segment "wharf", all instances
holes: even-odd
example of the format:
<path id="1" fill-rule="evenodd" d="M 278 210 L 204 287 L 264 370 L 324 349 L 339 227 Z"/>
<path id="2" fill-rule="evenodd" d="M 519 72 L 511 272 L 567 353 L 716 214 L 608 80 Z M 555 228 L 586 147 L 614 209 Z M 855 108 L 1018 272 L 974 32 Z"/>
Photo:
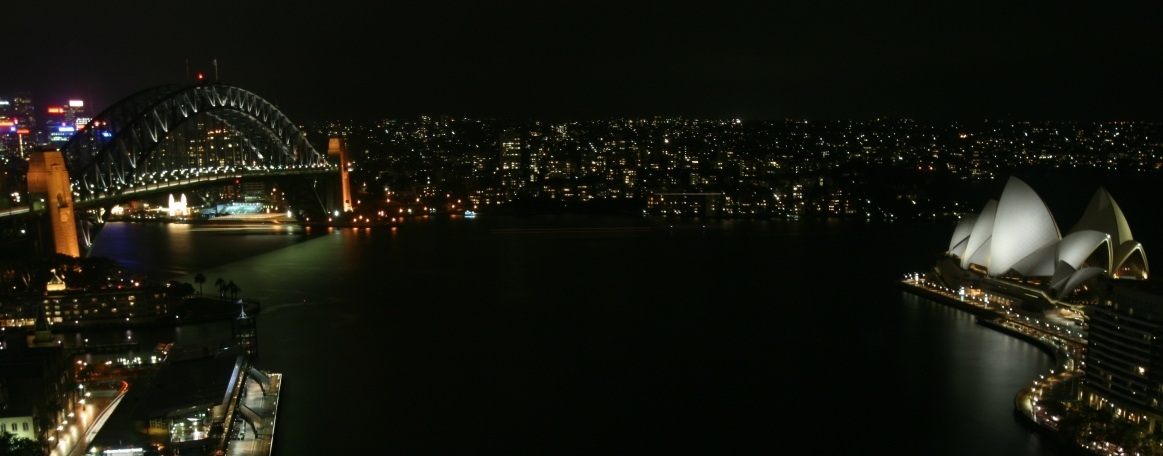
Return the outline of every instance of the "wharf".
<path id="1" fill-rule="evenodd" d="M 1059 432 L 1058 419 L 1064 412 L 1062 402 L 1075 400 L 1082 374 L 1079 361 L 1083 359 L 1087 344 L 1085 334 L 1028 312 L 1018 313 L 1013 311 L 1005 312 L 984 308 L 989 304 L 982 300 L 962 297 L 926 280 L 923 275 L 918 274 L 898 283 L 907 292 L 932 300 L 937 303 L 964 310 L 977 315 L 977 322 L 982 325 L 1030 342 L 1055 357 L 1058 366 L 1017 392 L 1014 399 L 1014 412 L 1035 429 L 1053 436 L 1073 453 L 1084 454 L 1123 454 L 1118 447 L 1107 443 L 1073 441 Z"/>
<path id="2" fill-rule="evenodd" d="M 998 308 L 986 308 L 984 305 L 967 302 L 959 297 L 958 295 L 930 287 L 916 281 L 908 280 L 898 281 L 897 284 L 907 292 L 923 297 L 931 299 L 938 302 L 972 314 L 984 320 L 989 320 L 1003 318 L 1007 315 Z"/>
<path id="3" fill-rule="evenodd" d="M 1087 343 L 1084 336 L 1070 329 L 1047 321 L 1044 316 L 1028 312 L 1008 311 L 1001 307 L 974 299 L 966 298 L 940 288 L 923 280 L 908 279 L 897 282 L 905 291 L 972 314 L 977 316 L 979 323 L 1028 341 L 1043 348 L 1056 357 L 1059 362 L 1072 366 L 1072 359 L 1079 359 Z"/>
<path id="4" fill-rule="evenodd" d="M 256 382 L 246 382 L 247 388 L 240 403 L 263 418 L 258 425 L 251 427 L 242 420 L 236 420 L 238 427 L 231 432 L 234 437 L 227 442 L 226 456 L 271 456 L 273 449 L 273 443 L 282 379 L 282 373 L 269 373 L 270 386 L 265 395 Z"/>

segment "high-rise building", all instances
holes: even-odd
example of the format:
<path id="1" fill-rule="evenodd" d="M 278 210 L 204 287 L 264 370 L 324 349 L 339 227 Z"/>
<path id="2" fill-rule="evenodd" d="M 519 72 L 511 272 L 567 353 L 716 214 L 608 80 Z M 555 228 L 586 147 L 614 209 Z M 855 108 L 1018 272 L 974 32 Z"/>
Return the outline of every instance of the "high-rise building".
<path id="1" fill-rule="evenodd" d="M 523 177 L 523 156 L 524 158 L 522 135 L 518 130 L 508 129 L 501 132 L 499 139 L 500 151 L 500 159 L 498 165 L 498 176 L 501 190 L 506 197 L 503 199 L 512 199 L 525 184 Z"/>
<path id="2" fill-rule="evenodd" d="M 44 131 L 48 142 L 59 147 L 64 144 L 75 131 L 75 127 L 70 123 L 66 122 L 64 107 L 54 105 L 46 108 L 45 113 Z"/>
<path id="3" fill-rule="evenodd" d="M 65 144 L 79 128 L 83 128 L 83 124 L 79 126 L 77 124 L 79 118 L 84 118 L 84 104 L 83 100 L 72 99 L 68 100 L 67 104 L 58 106 L 51 106 L 46 109 L 46 115 L 45 129 L 49 143 L 58 146 Z"/>
<path id="4" fill-rule="evenodd" d="M 11 101 L 6 99 L 0 98 L 0 154 L 10 154 L 16 152 L 16 142 L 17 120 L 13 114 Z"/>
<path id="5" fill-rule="evenodd" d="M 1146 420 L 1153 427 L 1163 423 L 1163 352 L 1163 289 L 1156 282 L 1125 280 L 1107 280 L 1104 295 L 1099 304 L 1086 312 L 1090 324 L 1085 358 L 1083 395 L 1089 405 L 1096 408 L 1108 408 L 1118 416 L 1134 421 Z"/>
<path id="6" fill-rule="evenodd" d="M 19 92 L 12 98 L 12 109 L 19 122 L 19 125 L 30 130 L 31 132 L 35 132 L 39 124 L 38 124 L 35 107 L 32 100 L 30 92 Z"/>
<path id="7" fill-rule="evenodd" d="M 63 106 L 64 114 L 64 124 L 75 126 L 78 118 L 84 115 L 85 111 L 85 105 L 83 100 L 70 99 L 67 104 Z"/>
<path id="8" fill-rule="evenodd" d="M 0 153 L 22 157 L 26 157 L 29 150 L 40 142 L 37 137 L 35 129 L 37 122 L 31 101 L 31 97 L 26 92 L 22 92 L 10 99 L 0 99 Z"/>

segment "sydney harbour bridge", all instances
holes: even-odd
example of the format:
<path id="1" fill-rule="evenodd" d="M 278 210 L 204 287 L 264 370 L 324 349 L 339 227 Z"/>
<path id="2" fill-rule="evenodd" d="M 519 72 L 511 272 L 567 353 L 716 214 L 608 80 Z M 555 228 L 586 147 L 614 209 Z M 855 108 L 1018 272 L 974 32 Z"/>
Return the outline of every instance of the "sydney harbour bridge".
<path id="1" fill-rule="evenodd" d="M 304 133 L 273 104 L 242 88 L 216 83 L 164 85 L 143 90 L 114 103 L 81 128 L 60 149 L 43 147 L 29 155 L 26 194 L 21 203 L 0 212 L 0 220 L 10 227 L 21 225 L 50 226 L 57 252 L 77 256 L 77 238 L 82 246 L 89 244 L 89 230 L 104 223 L 103 216 L 115 205 L 181 191 L 194 191 L 246 180 L 275 183 L 286 193 L 290 213 L 299 221 L 321 220 L 350 202 L 342 185 L 346 172 L 340 164 L 346 159 L 341 141 L 330 141 L 329 154 L 313 147 Z"/>

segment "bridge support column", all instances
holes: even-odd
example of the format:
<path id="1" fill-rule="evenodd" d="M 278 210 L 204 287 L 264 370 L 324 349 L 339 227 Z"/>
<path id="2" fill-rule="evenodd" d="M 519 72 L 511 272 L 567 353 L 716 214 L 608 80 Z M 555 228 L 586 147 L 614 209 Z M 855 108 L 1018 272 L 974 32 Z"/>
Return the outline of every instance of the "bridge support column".
<path id="1" fill-rule="evenodd" d="M 48 212 L 56 252 L 74 257 L 80 257 L 76 223 L 70 181 L 64 158 L 61 152 L 55 149 L 38 149 L 30 153 L 27 176 L 29 199 L 33 212 L 44 210 Z"/>
<path id="2" fill-rule="evenodd" d="M 332 158 L 337 159 L 340 167 L 340 179 L 342 203 L 341 205 L 344 212 L 351 212 L 353 209 L 348 169 L 348 152 L 345 140 L 341 137 L 336 136 L 330 138 L 327 151 L 327 155 Z"/>

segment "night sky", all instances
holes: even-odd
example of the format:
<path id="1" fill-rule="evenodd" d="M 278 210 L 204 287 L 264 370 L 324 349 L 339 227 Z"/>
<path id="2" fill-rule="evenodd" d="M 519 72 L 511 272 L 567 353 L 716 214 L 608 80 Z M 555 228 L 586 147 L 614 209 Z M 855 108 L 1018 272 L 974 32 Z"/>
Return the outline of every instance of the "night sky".
<path id="1" fill-rule="evenodd" d="M 803 2 L 789 6 L 752 2 L 653 3 L 580 1 L 505 2 L 281 1 L 65 1 L 17 0 L 4 5 L 3 31 L 8 48 L 0 70 L 0 98 L 29 89 L 40 107 L 81 96 L 99 110 L 140 89 L 184 80 L 200 70 L 212 79 L 217 58 L 220 82 L 243 87 L 278 105 L 293 120 L 408 118 L 426 114 L 520 119 L 572 120 L 651 115 L 751 119 L 865 119 L 875 117 L 907 117 L 922 120 L 984 119 L 1047 120 L 1163 120 L 1163 1 L 1023 2 Z"/>

